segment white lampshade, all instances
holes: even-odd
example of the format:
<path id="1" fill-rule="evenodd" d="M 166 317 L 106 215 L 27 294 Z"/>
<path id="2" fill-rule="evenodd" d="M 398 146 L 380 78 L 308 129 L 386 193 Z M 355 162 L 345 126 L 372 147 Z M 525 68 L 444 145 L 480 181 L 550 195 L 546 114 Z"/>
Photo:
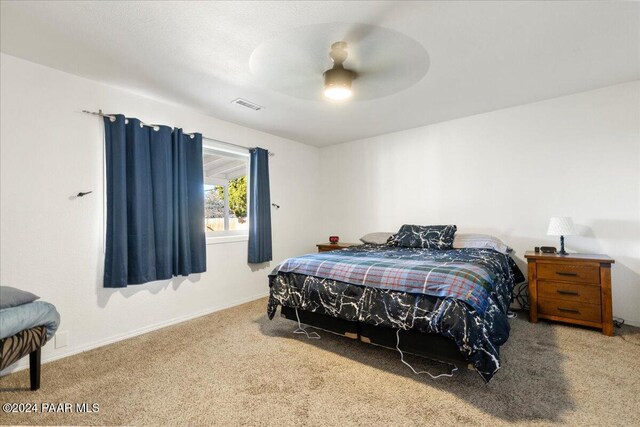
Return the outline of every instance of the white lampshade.
<path id="1" fill-rule="evenodd" d="M 550 220 L 547 235 L 554 236 L 561 236 L 574 235 L 575 233 L 574 225 L 572 219 L 569 217 L 552 217 Z"/>

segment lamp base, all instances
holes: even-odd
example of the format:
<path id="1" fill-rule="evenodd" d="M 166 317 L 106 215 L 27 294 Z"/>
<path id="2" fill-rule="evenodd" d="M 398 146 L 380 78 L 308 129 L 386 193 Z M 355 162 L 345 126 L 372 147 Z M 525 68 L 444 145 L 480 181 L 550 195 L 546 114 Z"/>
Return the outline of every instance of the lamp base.
<path id="1" fill-rule="evenodd" d="M 556 254 L 563 256 L 569 255 L 568 254 L 564 248 L 564 236 L 560 236 L 561 247 L 559 252 Z"/>

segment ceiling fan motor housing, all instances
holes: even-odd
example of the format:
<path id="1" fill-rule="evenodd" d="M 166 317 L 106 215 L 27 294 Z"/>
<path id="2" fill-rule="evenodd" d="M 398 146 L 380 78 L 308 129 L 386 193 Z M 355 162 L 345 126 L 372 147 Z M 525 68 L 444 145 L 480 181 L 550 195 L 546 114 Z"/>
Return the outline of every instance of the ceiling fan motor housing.
<path id="1" fill-rule="evenodd" d="M 351 84 L 356 75 L 353 71 L 345 69 L 342 65 L 337 65 L 330 69 L 324 72 L 324 76 L 325 88 L 334 87 L 344 87 L 351 88 Z"/>

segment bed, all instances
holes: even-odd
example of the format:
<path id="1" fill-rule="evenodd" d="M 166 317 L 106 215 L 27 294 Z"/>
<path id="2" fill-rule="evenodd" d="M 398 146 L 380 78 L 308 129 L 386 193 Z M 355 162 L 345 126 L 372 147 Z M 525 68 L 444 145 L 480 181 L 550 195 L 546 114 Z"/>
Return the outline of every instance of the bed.
<path id="1" fill-rule="evenodd" d="M 402 336 L 402 346 L 406 351 L 460 365 L 470 364 L 487 383 L 500 368 L 500 347 L 507 341 L 509 334 L 508 311 L 513 285 L 525 279 L 510 255 L 486 248 L 441 249 L 366 244 L 345 249 L 291 258 L 278 265 L 269 276 L 270 294 L 267 311 L 270 319 L 274 317 L 279 306 L 284 317 L 364 341 L 395 348 Z"/>

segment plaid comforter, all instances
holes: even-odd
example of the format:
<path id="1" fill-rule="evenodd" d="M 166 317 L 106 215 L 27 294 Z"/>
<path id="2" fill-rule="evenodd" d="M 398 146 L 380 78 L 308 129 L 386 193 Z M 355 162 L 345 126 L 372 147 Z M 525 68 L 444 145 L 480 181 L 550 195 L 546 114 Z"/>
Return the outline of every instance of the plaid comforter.
<path id="1" fill-rule="evenodd" d="M 411 248 L 379 248 L 373 251 L 366 247 L 360 248 L 356 247 L 345 250 L 306 255 L 286 260 L 273 271 L 272 276 L 281 273 L 293 273 L 338 281 L 351 284 L 416 294 L 422 294 L 460 300 L 470 305 L 480 314 L 484 313 L 489 304 L 489 296 L 494 289 L 496 273 L 492 260 L 486 261 L 487 250 L 482 252 L 483 257 L 473 256 L 474 252 L 455 250 L 440 251 Z M 490 250 L 499 258 L 505 256 Z"/>

